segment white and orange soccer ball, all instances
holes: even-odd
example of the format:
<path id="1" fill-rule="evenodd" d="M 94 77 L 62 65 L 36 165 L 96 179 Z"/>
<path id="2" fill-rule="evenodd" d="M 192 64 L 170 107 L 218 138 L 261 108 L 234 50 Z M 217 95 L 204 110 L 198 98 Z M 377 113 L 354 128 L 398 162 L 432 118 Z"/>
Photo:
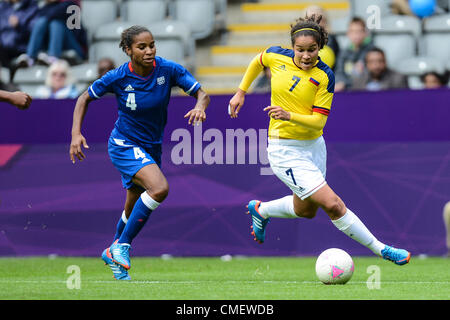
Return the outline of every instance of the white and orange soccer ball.
<path id="1" fill-rule="evenodd" d="M 351 278 L 353 274 L 354 270 L 354 263 L 350 255 L 345 251 L 341 249 L 335 248 L 331 248 L 324 251 L 318 256 L 315 267 L 317 276 L 322 283 L 327 284 L 344 284 L 348 282 Z"/>

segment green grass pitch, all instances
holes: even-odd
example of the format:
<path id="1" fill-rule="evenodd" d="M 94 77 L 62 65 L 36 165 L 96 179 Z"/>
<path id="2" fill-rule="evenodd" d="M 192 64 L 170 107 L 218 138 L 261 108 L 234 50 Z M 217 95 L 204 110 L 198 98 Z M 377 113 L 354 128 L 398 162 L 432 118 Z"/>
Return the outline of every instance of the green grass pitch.
<path id="1" fill-rule="evenodd" d="M 113 279 L 111 270 L 101 262 L 100 258 L 60 257 L 53 258 L 40 257 L 31 258 L 0 258 L 0 300 L 110 300 L 114 299 L 151 300 L 341 300 L 446 300 L 450 299 L 450 259 L 437 257 L 422 259 L 413 256 L 409 265 L 399 266 L 375 257 L 354 257 L 355 271 L 351 280 L 345 285 L 325 286 L 317 280 L 315 273 L 315 257 L 259 257 L 233 258 L 229 261 L 224 261 L 218 257 L 162 259 L 158 257 L 132 257 L 131 281 L 118 281 Z"/>

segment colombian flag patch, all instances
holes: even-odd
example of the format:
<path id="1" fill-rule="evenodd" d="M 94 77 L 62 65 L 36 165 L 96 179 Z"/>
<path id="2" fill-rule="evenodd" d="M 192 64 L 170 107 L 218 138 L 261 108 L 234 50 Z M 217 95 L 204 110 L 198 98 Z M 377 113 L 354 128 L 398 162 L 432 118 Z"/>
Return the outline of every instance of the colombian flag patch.
<path id="1" fill-rule="evenodd" d="M 309 81 L 314 84 L 314 85 L 319 86 L 320 83 L 316 80 L 311 77 L 310 77 Z"/>

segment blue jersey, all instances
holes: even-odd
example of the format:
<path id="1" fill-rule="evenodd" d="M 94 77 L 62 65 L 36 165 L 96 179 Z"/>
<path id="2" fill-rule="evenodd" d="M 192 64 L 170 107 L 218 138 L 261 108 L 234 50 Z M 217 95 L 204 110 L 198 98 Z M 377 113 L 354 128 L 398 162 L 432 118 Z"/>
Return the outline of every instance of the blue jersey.
<path id="1" fill-rule="evenodd" d="M 161 144 L 163 139 L 163 133 L 167 120 L 167 107 L 169 102 L 172 87 L 177 86 L 184 90 L 188 95 L 193 95 L 199 90 L 200 85 L 190 73 L 182 66 L 174 62 L 155 56 L 153 72 L 146 77 L 139 76 L 133 70 L 130 62 L 125 63 L 116 69 L 112 70 L 96 81 L 87 89 L 91 98 L 99 98 L 108 92 L 115 93 L 118 105 L 118 118 L 112 131 L 111 136 L 118 139 L 124 139 L 145 147 L 149 147 L 155 144 Z"/>

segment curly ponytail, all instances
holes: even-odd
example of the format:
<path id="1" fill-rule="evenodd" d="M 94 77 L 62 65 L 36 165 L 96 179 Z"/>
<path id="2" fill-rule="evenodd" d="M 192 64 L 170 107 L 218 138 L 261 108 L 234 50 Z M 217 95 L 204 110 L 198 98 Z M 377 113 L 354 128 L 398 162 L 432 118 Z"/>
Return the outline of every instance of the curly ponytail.
<path id="1" fill-rule="evenodd" d="M 317 43 L 320 50 L 327 44 L 328 38 L 328 34 L 322 26 L 319 25 L 322 19 L 322 15 L 311 14 L 313 15 L 307 16 L 304 18 L 300 18 L 296 20 L 294 24 L 291 25 L 291 31 L 290 31 L 292 47 L 295 43 L 295 39 L 299 36 L 312 36 Z"/>

